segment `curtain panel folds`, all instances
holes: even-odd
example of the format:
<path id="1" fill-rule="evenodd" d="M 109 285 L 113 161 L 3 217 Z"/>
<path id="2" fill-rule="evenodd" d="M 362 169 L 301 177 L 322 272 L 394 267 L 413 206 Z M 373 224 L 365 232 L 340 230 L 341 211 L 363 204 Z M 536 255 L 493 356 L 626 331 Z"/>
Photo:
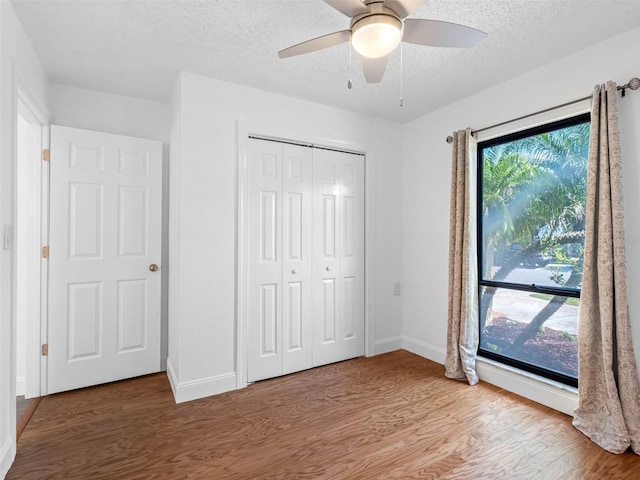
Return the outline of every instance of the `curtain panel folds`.
<path id="1" fill-rule="evenodd" d="M 591 117 L 591 133 L 587 183 L 587 206 L 585 236 L 584 270 L 579 317 L 579 402 L 572 425 L 611 453 L 621 453 L 631 447 L 636 454 L 640 454 L 640 384 L 632 341 L 627 297 L 624 224 L 622 198 L 620 149 L 618 126 L 617 92 L 615 83 L 609 82 L 594 89 Z"/>
<path id="2" fill-rule="evenodd" d="M 469 129 L 454 132 L 453 137 L 450 212 L 450 231 L 449 250 L 447 343 L 445 365 L 445 375 L 449 378 L 466 381 L 471 385 L 477 384 L 479 380 L 476 371 L 476 361 L 479 333 L 478 318 L 476 210 L 477 200 L 477 175 L 476 160 L 477 144 Z"/>

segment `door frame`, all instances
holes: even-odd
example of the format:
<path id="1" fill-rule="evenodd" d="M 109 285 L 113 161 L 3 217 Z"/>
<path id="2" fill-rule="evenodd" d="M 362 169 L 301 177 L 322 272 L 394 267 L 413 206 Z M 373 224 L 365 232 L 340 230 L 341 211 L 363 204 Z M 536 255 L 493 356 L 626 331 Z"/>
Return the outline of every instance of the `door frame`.
<path id="1" fill-rule="evenodd" d="M 13 332 L 17 329 L 17 258 L 15 241 L 17 237 L 16 225 L 19 220 L 18 215 L 17 171 L 18 167 L 18 134 L 17 121 L 19 113 L 31 123 L 40 126 L 41 130 L 40 149 L 49 149 L 48 111 L 34 101 L 34 96 L 30 93 L 20 72 L 14 70 L 13 141 L 13 153 L 14 161 L 13 182 L 14 186 L 13 197 L 13 229 L 12 236 L 14 243 L 12 259 L 12 316 Z M 27 360 L 25 366 L 26 392 L 29 396 L 38 397 L 46 394 L 46 357 L 41 356 L 41 345 L 46 343 L 47 321 L 47 295 L 48 265 L 46 259 L 41 259 L 39 273 L 32 272 L 31 279 L 36 291 L 33 297 L 38 300 L 40 313 L 39 321 L 28 321 L 25 326 L 25 347 Z M 47 162 L 41 161 L 40 185 L 33 185 L 40 190 L 40 204 L 39 215 L 40 233 L 38 241 L 43 245 L 47 245 L 48 233 L 48 183 L 49 166 Z M 13 356 L 17 351 L 17 340 L 14 334 L 13 341 Z M 16 382 L 14 365 L 12 377 L 12 382 Z"/>
<path id="2" fill-rule="evenodd" d="M 365 273 L 365 293 L 364 297 L 365 323 L 365 356 L 374 356 L 375 349 L 374 267 L 373 260 L 375 256 L 374 231 L 374 213 L 373 190 L 375 174 L 374 154 L 365 142 L 308 133 L 262 123 L 253 123 L 238 121 L 236 126 L 237 138 L 237 164 L 236 179 L 237 183 L 236 208 L 236 323 L 236 389 L 247 387 L 247 330 L 248 326 L 247 309 L 247 280 L 248 276 L 247 247 L 247 217 L 248 173 L 247 169 L 249 136 L 272 140 L 310 146 L 317 146 L 364 155 L 365 210 L 365 253 L 364 257 Z"/>

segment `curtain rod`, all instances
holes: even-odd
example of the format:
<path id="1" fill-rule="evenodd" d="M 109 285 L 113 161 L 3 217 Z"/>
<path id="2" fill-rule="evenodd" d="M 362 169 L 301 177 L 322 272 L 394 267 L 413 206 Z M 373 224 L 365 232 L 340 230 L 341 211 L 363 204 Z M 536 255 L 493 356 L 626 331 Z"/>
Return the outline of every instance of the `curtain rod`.
<path id="1" fill-rule="evenodd" d="M 544 113 L 575 104 L 593 97 L 590 95 L 558 105 L 541 110 L 513 119 L 495 124 L 490 126 L 475 130 L 471 132 L 473 134 L 485 131 L 497 127 L 501 126 L 538 115 Z M 622 97 L 625 96 L 626 89 L 637 90 L 640 86 L 640 78 L 634 77 L 626 85 L 617 86 L 617 90 L 622 92 Z M 453 136 L 448 136 L 446 140 L 450 145 L 453 141 Z"/>

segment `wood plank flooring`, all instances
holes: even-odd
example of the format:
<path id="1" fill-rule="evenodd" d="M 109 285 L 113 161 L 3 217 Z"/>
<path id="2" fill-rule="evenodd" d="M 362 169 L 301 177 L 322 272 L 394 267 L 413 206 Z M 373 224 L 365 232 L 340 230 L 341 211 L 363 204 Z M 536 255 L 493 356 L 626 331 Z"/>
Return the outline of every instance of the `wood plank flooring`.
<path id="1" fill-rule="evenodd" d="M 16 420 L 19 421 L 22 415 L 27 409 L 30 403 L 30 400 L 25 399 L 25 396 L 17 396 L 16 399 Z"/>
<path id="2" fill-rule="evenodd" d="M 19 440 L 17 458 L 6 479 L 374 479 L 542 479 L 547 480 L 640 479 L 640 457 L 629 452 L 619 456 L 605 452 L 573 428 L 567 416 L 487 384 L 472 387 L 444 378 L 442 366 L 405 351 L 399 351 L 371 358 L 361 358 L 258 383 L 242 390 L 176 405 L 164 373 L 43 398 Z"/>
<path id="3" fill-rule="evenodd" d="M 26 427 L 37 407 L 41 399 L 40 397 L 26 400 L 24 396 L 18 396 L 16 399 L 17 425 L 16 426 L 16 437 L 19 438 Z"/>

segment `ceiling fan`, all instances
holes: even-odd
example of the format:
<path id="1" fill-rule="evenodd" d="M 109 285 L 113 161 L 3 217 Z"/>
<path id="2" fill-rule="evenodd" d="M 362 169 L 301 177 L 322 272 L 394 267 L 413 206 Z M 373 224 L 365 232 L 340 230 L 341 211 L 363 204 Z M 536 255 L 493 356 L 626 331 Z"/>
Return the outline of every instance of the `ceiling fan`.
<path id="1" fill-rule="evenodd" d="M 353 47 L 362 57 L 363 71 L 367 83 L 377 83 L 381 81 L 386 69 L 388 56 L 402 41 L 419 45 L 438 47 L 456 47 L 461 48 L 472 47 L 488 35 L 483 32 L 464 25 L 428 19 L 406 18 L 424 4 L 428 0 L 323 0 L 327 4 L 351 18 L 350 28 L 305 41 L 280 51 L 279 58 L 285 58 L 308 53 L 351 41 Z"/>

